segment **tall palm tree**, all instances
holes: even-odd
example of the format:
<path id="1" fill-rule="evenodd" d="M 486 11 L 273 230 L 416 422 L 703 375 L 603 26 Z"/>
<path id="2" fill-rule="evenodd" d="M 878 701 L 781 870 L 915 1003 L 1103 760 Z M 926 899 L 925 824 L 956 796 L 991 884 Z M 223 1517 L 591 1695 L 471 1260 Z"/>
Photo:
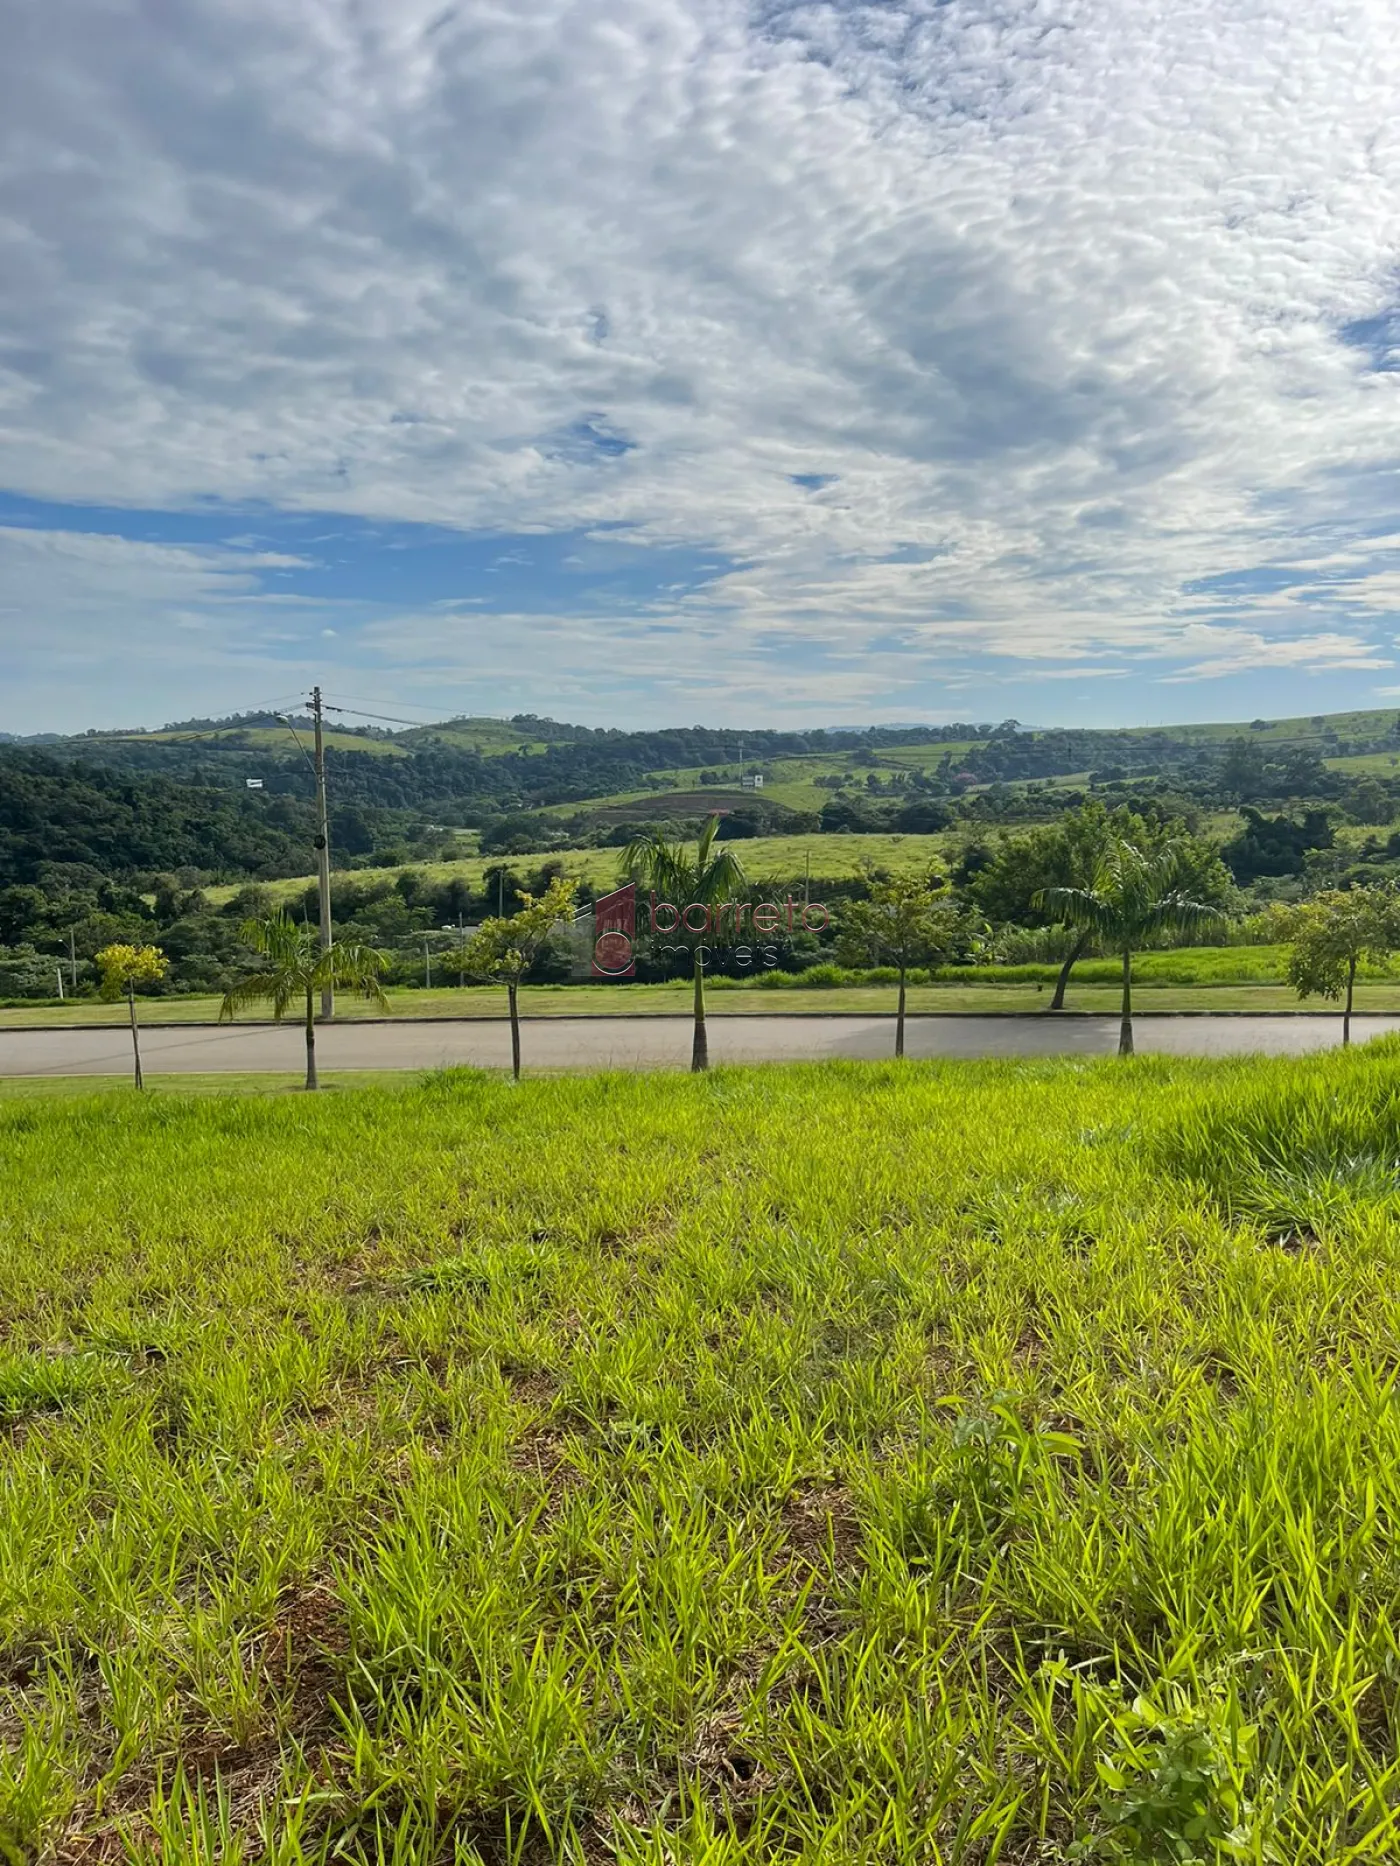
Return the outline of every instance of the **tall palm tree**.
<path id="1" fill-rule="evenodd" d="M 658 829 L 643 831 L 624 848 L 622 861 L 625 873 L 680 910 L 694 903 L 708 907 L 732 898 L 745 884 L 742 866 L 731 848 L 713 849 L 721 817 L 711 815 L 700 833 L 693 858 L 685 844 L 669 844 Z M 694 1028 L 691 1065 L 693 1073 L 708 1069 L 708 1051 L 703 982 L 702 941 L 697 938 L 694 957 Z"/>
<path id="2" fill-rule="evenodd" d="M 253 1002 L 270 1001 L 275 1019 L 280 1021 L 292 1004 L 304 1004 L 307 1091 L 319 1088 L 316 1061 L 314 1003 L 324 988 L 333 987 L 356 991 L 385 1012 L 390 1006 L 378 979 L 389 964 L 388 955 L 359 942 L 337 942 L 323 950 L 318 929 L 296 922 L 282 910 L 266 917 L 246 921 L 240 929 L 240 940 L 264 957 L 268 964 L 231 987 L 221 1002 L 220 1021 L 232 1018 L 238 1009 Z"/>
<path id="3" fill-rule="evenodd" d="M 1187 897 L 1181 888 L 1182 849 L 1173 841 L 1147 853 L 1126 839 L 1116 837 L 1106 848 L 1089 886 L 1044 888 L 1036 897 L 1036 905 L 1051 909 L 1065 922 L 1085 929 L 1122 954 L 1122 998 L 1119 1056 L 1134 1053 L 1131 989 L 1131 954 L 1149 938 L 1164 931 L 1187 931 L 1223 919 L 1218 909 Z"/>

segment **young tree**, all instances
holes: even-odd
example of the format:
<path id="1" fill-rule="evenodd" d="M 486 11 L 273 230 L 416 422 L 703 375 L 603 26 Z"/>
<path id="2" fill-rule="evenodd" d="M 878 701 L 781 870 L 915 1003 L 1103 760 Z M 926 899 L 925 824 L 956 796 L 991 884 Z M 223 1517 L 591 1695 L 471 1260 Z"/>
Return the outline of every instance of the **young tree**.
<path id="1" fill-rule="evenodd" d="M 1223 919 L 1217 907 L 1188 896 L 1182 885 L 1184 866 L 1180 846 L 1170 843 L 1147 853 L 1125 839 L 1116 838 L 1102 857 L 1090 886 L 1047 888 L 1037 900 L 1070 924 L 1086 928 L 1122 955 L 1122 998 L 1119 1055 L 1133 1054 L 1131 990 L 1131 954 L 1147 940 L 1164 931 L 1186 931 Z"/>
<path id="2" fill-rule="evenodd" d="M 1400 945 L 1400 900 L 1390 889 L 1362 887 L 1321 892 L 1292 910 L 1287 919 L 1291 944 L 1286 975 L 1301 999 L 1315 994 L 1330 999 L 1343 998 L 1343 1045 L 1349 1044 L 1356 972 L 1362 959 L 1382 959 Z"/>
<path id="3" fill-rule="evenodd" d="M 625 847 L 622 860 L 623 873 L 682 910 L 693 903 L 710 907 L 732 898 L 746 883 L 742 867 L 731 847 L 713 848 L 721 818 L 713 814 L 703 826 L 693 858 L 683 844 L 669 844 L 658 829 L 643 831 Z M 697 940 L 694 956 L 692 1072 L 708 1069 L 708 1047 L 705 1013 L 701 941 Z"/>
<path id="4" fill-rule="evenodd" d="M 522 1068 L 518 1000 L 519 985 L 555 927 L 572 922 L 576 884 L 558 877 L 552 879 L 545 894 L 537 899 L 527 892 L 516 890 L 522 907 L 514 916 L 486 919 L 460 953 L 451 956 L 445 963 L 445 969 L 455 969 L 471 977 L 506 985 L 511 1031 L 513 1076 L 518 1082 Z"/>
<path id="5" fill-rule="evenodd" d="M 905 1053 L 906 976 L 910 966 L 943 962 L 953 945 L 953 923 L 946 903 L 947 883 L 930 869 L 871 883 L 868 900 L 852 902 L 843 909 L 837 943 L 838 956 L 847 964 L 892 963 L 899 973 L 894 1056 L 901 1059 Z"/>
<path id="6" fill-rule="evenodd" d="M 262 918 L 247 920 L 240 929 L 240 940 L 268 961 L 264 967 L 240 981 L 226 992 L 220 1008 L 220 1022 L 233 1017 L 239 1008 L 255 1002 L 270 1001 L 275 1019 L 280 1021 L 292 1004 L 304 1005 L 306 1060 L 305 1090 L 318 1089 L 314 1002 L 326 987 L 357 992 L 383 1011 L 391 1008 L 378 980 L 390 963 L 388 955 L 360 942 L 339 941 L 322 950 L 319 930 L 280 911 Z"/>
<path id="7" fill-rule="evenodd" d="M 159 983 L 167 971 L 167 960 L 158 947 L 111 944 L 94 955 L 99 973 L 101 997 L 112 1002 L 125 995 L 128 1000 L 134 1059 L 134 1084 L 137 1090 L 143 1090 L 144 1084 L 140 1052 L 136 1000 L 136 986 Z"/>

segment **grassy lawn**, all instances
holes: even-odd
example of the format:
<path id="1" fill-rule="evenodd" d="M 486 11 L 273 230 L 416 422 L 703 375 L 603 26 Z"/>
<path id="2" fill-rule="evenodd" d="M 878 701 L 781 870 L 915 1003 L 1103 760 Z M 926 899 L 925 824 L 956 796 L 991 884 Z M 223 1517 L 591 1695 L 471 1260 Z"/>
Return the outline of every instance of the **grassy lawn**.
<path id="1" fill-rule="evenodd" d="M 1317 998 L 1301 1002 L 1289 986 L 1227 967 L 1217 979 L 1207 966 L 1183 983 L 1171 982 L 1171 968 L 1154 978 L 1150 954 L 1144 963 L 1149 975 L 1133 984 L 1136 1012 L 1311 1012 L 1340 1015 L 1340 1008 Z M 716 979 L 707 987 L 707 1009 L 712 1016 L 747 1015 L 893 1014 L 897 994 L 894 985 L 773 988 Z M 526 986 L 521 993 L 521 1012 L 527 1016 L 689 1015 L 693 997 L 688 981 L 657 985 Z M 946 982 L 908 988 L 908 1007 L 912 1013 L 1037 1013 L 1047 1009 L 1054 968 L 1046 968 L 1047 978 L 999 982 L 984 974 L 968 984 Z M 390 992 L 391 1016 L 403 1018 L 505 1017 L 505 993 L 496 986 L 474 986 Z M 61 1006 L 33 1003 L 0 1009 L 0 1031 L 22 1027 L 65 1028 L 125 1025 L 125 1006 L 80 999 Z M 141 1004 L 142 1025 L 216 1022 L 220 1001 L 214 995 L 149 999 Z M 1091 961 L 1085 982 L 1072 984 L 1065 1003 L 1068 1012 L 1117 1013 L 1121 994 L 1109 961 L 1096 970 Z M 1400 980 L 1375 979 L 1357 984 L 1356 1008 L 1359 1012 L 1400 1013 Z M 348 1022 L 381 1015 L 363 1001 L 343 994 L 337 1000 L 337 1019 Z M 267 1021 L 265 1009 L 256 1009 L 237 1018 L 240 1023 Z"/>
<path id="2" fill-rule="evenodd" d="M 273 1073 L 245 1072 L 169 1075 L 153 1074 L 146 1078 L 145 1093 L 283 1095 L 304 1093 L 303 1077 L 299 1071 Z M 129 1072 L 110 1076 L 0 1077 L 0 1100 L 84 1096 L 109 1088 L 119 1093 L 133 1093 Z M 334 1094 L 349 1089 L 419 1082 L 422 1071 L 375 1071 L 323 1071 L 320 1078 L 321 1092 Z"/>
<path id="3" fill-rule="evenodd" d="M 1297 1062 L 839 1066 L 508 1083 L 467 1072 L 325 1095 L 66 1093 L 0 1099 L 0 1721 L 0 1829 L 7 1858 L 147 1862 L 577 1863 L 1020 1866 L 1032 1860 L 1378 1862 L 1400 1853 L 1397 1663 L 1400 1304 L 1398 1047 Z"/>

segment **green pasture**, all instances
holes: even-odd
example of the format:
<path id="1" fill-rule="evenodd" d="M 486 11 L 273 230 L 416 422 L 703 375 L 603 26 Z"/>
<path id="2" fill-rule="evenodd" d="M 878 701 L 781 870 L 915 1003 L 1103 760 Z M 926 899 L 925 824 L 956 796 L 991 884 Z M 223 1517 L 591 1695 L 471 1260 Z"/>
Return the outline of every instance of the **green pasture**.
<path id="1" fill-rule="evenodd" d="M 523 750 L 533 754 L 546 750 L 546 742 L 524 735 L 507 720 L 472 719 L 409 729 L 385 735 L 358 732 L 351 727 L 327 724 L 323 736 L 326 747 L 381 756 L 401 757 L 435 743 L 488 756 Z M 300 756 L 287 727 L 235 726 L 194 728 L 97 735 L 100 740 L 189 744 L 248 746 L 276 758 Z M 298 726 L 299 735 L 309 746 L 311 729 Z"/>
<path id="2" fill-rule="evenodd" d="M 691 812 L 711 801 L 720 807 L 733 808 L 754 802 L 756 794 L 743 791 L 739 782 L 746 770 L 761 769 L 765 780 L 760 799 L 802 812 L 818 812 L 831 797 L 833 790 L 816 782 L 819 777 L 851 777 L 861 784 L 871 769 L 887 778 L 892 771 L 935 770 L 947 756 L 956 761 L 981 741 L 971 740 L 881 748 L 858 757 L 856 752 L 829 751 L 775 758 L 738 758 L 740 736 L 736 735 L 730 760 L 717 759 L 704 766 L 669 768 L 651 773 L 661 787 L 608 794 L 585 802 L 548 806 L 542 814 L 568 816 L 581 810 L 604 811 L 644 802 L 663 815 L 668 806 Z M 721 778 L 720 785 L 701 787 L 700 778 L 705 770 Z"/>
<path id="3" fill-rule="evenodd" d="M 547 741 L 532 739 L 508 720 L 485 718 L 470 718 L 403 730 L 394 734 L 395 741 L 408 750 L 422 750 L 435 744 L 488 757 L 523 751 L 533 754 L 547 750 Z"/>
<path id="4" fill-rule="evenodd" d="M 1297 1062 L 848 1065 L 509 1082 L 467 1072 L 325 1094 L 66 1092 L 0 1098 L 0 1850 L 11 1860 L 678 1866 L 1217 1862 L 1365 1866 L 1400 1854 L 1400 1199 L 1397 1046 Z"/>
<path id="5" fill-rule="evenodd" d="M 1329 768 L 1354 776 L 1373 775 L 1394 776 L 1400 767 L 1400 753 L 1366 753 L 1324 758 L 1324 762 Z"/>
<path id="6" fill-rule="evenodd" d="M 811 834 L 746 839 L 734 845 L 747 874 L 756 880 L 777 880 L 795 885 L 803 881 L 805 864 L 810 861 L 813 890 L 820 880 L 848 879 L 860 875 L 866 862 L 881 866 L 915 866 L 937 861 L 947 848 L 945 836 L 912 834 Z M 459 878 L 480 889 L 486 869 L 503 863 L 522 878 L 547 860 L 559 860 L 567 876 L 586 881 L 596 889 L 616 885 L 620 870 L 620 851 L 615 848 L 589 848 L 509 857 L 475 856 L 454 860 L 338 871 L 335 878 L 365 884 L 394 880 L 409 870 L 437 883 Z M 315 875 L 264 883 L 274 900 L 294 898 L 315 885 Z M 207 887 L 206 896 L 215 905 L 223 904 L 239 890 L 235 885 Z"/>
<path id="7" fill-rule="evenodd" d="M 288 727 L 248 727 L 204 728 L 101 735 L 103 739 L 127 743 L 206 744 L 213 749 L 256 750 L 275 760 L 300 758 L 296 743 Z M 407 753 L 393 738 L 368 735 L 328 725 L 323 732 L 323 742 L 327 748 L 364 753 L 376 756 L 401 757 Z M 309 753 L 312 740 L 311 728 L 298 726 L 298 734 Z"/>
<path id="8" fill-rule="evenodd" d="M 1374 737 L 1386 732 L 1396 721 L 1395 707 L 1261 721 L 1257 728 L 1252 721 L 1207 723 L 1106 731 L 1103 736 L 1107 749 L 1115 739 L 1145 743 L 1169 739 L 1214 746 L 1239 737 L 1277 749 L 1281 745 L 1322 744 L 1324 732 L 1333 731 L 1340 735 L 1355 734 Z"/>

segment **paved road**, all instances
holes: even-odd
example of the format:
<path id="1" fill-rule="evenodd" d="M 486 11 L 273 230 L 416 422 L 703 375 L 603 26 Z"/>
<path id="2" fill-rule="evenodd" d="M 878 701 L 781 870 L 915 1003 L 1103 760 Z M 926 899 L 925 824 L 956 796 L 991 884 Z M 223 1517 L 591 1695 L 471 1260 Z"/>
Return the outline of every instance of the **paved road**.
<path id="1" fill-rule="evenodd" d="M 431 1069 L 449 1063 L 509 1067 L 509 1025 L 492 1021 L 430 1022 L 328 1025 L 318 1035 L 318 1059 L 322 1070 Z M 526 1069 L 677 1068 L 688 1066 L 691 1036 L 688 1018 L 644 1017 L 541 1018 L 523 1025 L 523 1057 Z M 1114 1017 L 1035 1015 L 910 1017 L 906 1045 L 911 1056 L 960 1058 L 1109 1054 L 1116 1048 L 1118 1025 Z M 893 1023 L 890 1017 L 750 1015 L 712 1018 L 709 1025 L 711 1057 L 715 1063 L 886 1057 L 892 1051 Z M 1329 1016 L 1148 1016 L 1134 1020 L 1139 1051 L 1206 1056 L 1259 1052 L 1293 1054 L 1333 1046 L 1340 1038 L 1340 1018 Z M 288 1026 L 151 1027 L 141 1033 L 143 1061 L 148 1073 L 295 1072 L 305 1066 L 301 1030 Z M 130 1033 L 119 1028 L 0 1032 L 0 1076 L 113 1075 L 130 1070 Z M 1365 1016 L 1352 1020 L 1356 1040 L 1400 1029 L 1400 1017 Z"/>

